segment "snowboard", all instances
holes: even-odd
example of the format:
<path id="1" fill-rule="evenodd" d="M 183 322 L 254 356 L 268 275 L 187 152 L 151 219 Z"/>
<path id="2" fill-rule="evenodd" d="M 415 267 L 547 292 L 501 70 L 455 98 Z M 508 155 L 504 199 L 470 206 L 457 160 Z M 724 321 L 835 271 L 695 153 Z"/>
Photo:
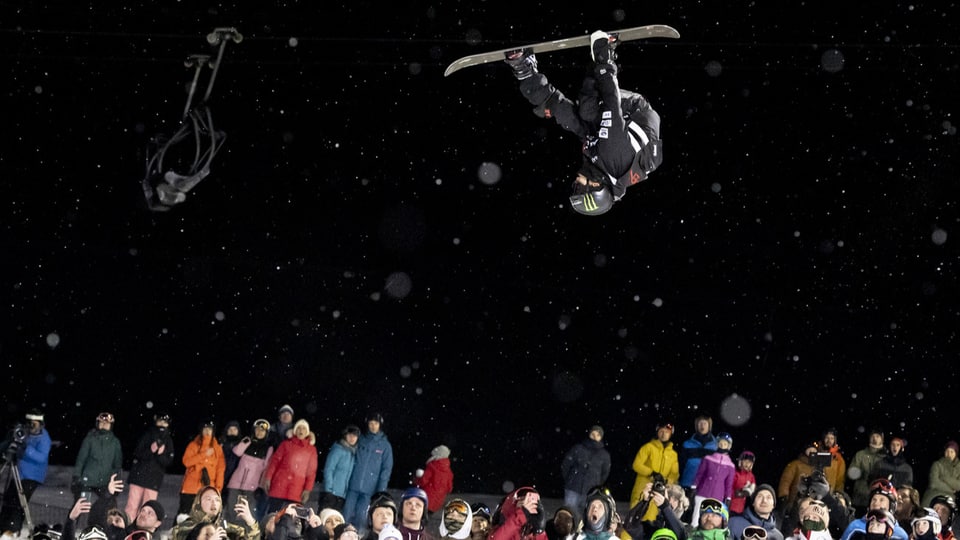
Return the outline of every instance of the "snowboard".
<path id="1" fill-rule="evenodd" d="M 447 67 L 444 73 L 445 77 L 461 69 L 468 67 L 505 59 L 511 53 L 522 50 L 539 53 L 578 47 L 586 47 L 590 45 L 590 35 L 584 35 L 575 37 L 550 41 L 471 55 L 456 60 Z M 675 39 L 679 38 L 679 33 L 672 27 L 665 25 L 648 25 L 611 31 L 607 33 L 618 42 L 652 38 L 668 38 Z"/>

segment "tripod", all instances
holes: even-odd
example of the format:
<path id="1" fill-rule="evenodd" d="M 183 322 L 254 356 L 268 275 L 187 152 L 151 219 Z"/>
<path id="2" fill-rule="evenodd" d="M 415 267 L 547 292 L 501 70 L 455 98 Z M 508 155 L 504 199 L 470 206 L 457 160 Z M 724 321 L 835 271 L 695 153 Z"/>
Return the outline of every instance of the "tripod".
<path id="1" fill-rule="evenodd" d="M 0 468 L 0 478 L 2 478 L 4 472 L 9 471 L 7 480 L 3 494 L 6 499 L 6 492 L 11 480 L 15 482 L 20 505 L 23 511 L 25 520 L 28 530 L 33 531 L 33 524 L 26 496 L 24 494 L 22 482 L 18 465 L 13 460 L 9 459 Z M 18 536 L 21 531 L 14 531 Z M 9 503 L 4 499 L 4 505 Z"/>

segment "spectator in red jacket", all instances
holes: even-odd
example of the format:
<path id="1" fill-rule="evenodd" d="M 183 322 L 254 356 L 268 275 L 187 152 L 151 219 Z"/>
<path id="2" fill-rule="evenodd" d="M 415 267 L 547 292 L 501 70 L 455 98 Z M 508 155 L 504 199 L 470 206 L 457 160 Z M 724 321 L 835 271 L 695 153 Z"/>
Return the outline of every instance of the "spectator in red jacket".
<path id="1" fill-rule="evenodd" d="M 450 464 L 450 449 L 443 444 L 432 449 L 424 470 L 416 470 L 417 479 L 414 484 L 426 492 L 429 502 L 427 509 L 428 518 L 443 507 L 446 498 L 453 489 L 453 474 Z"/>
<path id="2" fill-rule="evenodd" d="M 290 504 L 306 504 L 315 483 L 318 464 L 318 454 L 315 447 L 316 438 L 306 420 L 301 419 L 296 422 L 293 429 L 294 436 L 281 442 L 271 459 L 264 474 L 263 488 L 269 493 L 268 512 L 278 511 Z"/>

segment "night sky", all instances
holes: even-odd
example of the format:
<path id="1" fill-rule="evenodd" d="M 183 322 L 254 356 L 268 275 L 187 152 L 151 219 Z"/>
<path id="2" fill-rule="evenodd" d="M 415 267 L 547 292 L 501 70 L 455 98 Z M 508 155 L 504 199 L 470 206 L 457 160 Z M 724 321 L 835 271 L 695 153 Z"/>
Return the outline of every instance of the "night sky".
<path id="1" fill-rule="evenodd" d="M 158 409 L 172 413 L 179 453 L 202 419 L 273 420 L 284 402 L 312 423 L 323 457 L 343 426 L 379 409 L 398 459 L 390 487 L 402 486 L 438 443 L 452 447 L 458 490 L 498 492 L 503 482 L 533 483 L 560 496 L 560 457 L 594 422 L 605 426 L 614 464 L 611 487 L 625 499 L 634 478 L 629 463 L 660 420 L 678 424 L 677 442 L 689 436 L 695 415 L 706 413 L 734 437 L 734 454 L 747 447 L 758 454 L 757 478 L 775 484 L 784 464 L 827 427 L 836 427 L 848 462 L 866 443 L 865 429 L 876 426 L 906 438 L 920 486 L 946 440 L 959 437 L 953 416 L 960 390 L 958 360 L 958 101 L 960 58 L 956 2 L 871 3 L 869 10 L 839 13 L 834 4 L 716 2 L 600 3 L 452 2 L 429 3 L 313 2 L 3 3 L 0 30 L 3 63 L 2 244 L 3 323 L 0 328 L 5 427 L 39 405 L 59 446 L 50 460 L 72 465 L 81 438 L 101 410 L 112 411 L 126 453 Z M 461 56 L 535 42 L 654 23 L 675 26 L 682 38 L 628 43 L 620 47 L 620 86 L 647 95 L 663 119 L 664 164 L 603 217 L 586 218 L 566 208 L 568 186 L 580 161 L 578 140 L 534 114 L 500 61 L 442 77 L 446 66 Z M 192 72 L 182 65 L 188 54 L 213 52 L 204 37 L 216 26 L 236 26 L 245 40 L 228 46 L 210 101 L 216 125 L 228 135 L 208 177 L 168 214 L 147 212 L 140 189 L 148 139 L 177 128 Z M 539 55 L 540 69 L 573 98 L 590 56 L 586 48 Z"/>

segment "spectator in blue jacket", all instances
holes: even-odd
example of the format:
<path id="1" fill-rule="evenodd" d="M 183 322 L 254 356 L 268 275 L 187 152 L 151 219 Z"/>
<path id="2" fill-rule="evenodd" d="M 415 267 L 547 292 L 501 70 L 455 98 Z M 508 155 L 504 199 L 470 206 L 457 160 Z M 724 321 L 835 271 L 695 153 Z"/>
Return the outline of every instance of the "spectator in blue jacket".
<path id="1" fill-rule="evenodd" d="M 366 510 L 373 494 L 386 490 L 393 467 L 393 456 L 392 447 L 385 434 L 381 430 L 383 419 L 382 414 L 374 412 L 367 416 L 367 432 L 360 437 L 357 446 L 356 463 L 350 477 L 346 494 L 343 513 L 347 523 L 364 523 L 366 518 Z"/>
<path id="2" fill-rule="evenodd" d="M 683 442 L 679 454 L 679 460 L 681 472 L 678 483 L 684 488 L 688 498 L 692 501 L 695 495 L 692 489 L 699 466 L 703 458 L 717 450 L 718 446 L 717 438 L 712 433 L 712 419 L 708 416 L 699 416 L 694 420 L 695 431 L 690 438 Z"/>
<path id="3" fill-rule="evenodd" d="M 323 471 L 323 485 L 319 503 L 319 510 L 330 508 L 340 511 L 344 508 L 347 486 L 356 463 L 357 445 L 360 435 L 360 428 L 354 425 L 348 425 L 342 432 L 341 438 L 332 445 L 327 455 Z"/>
<path id="4" fill-rule="evenodd" d="M 30 410 L 25 416 L 26 424 L 21 426 L 24 436 L 22 444 L 18 443 L 11 448 L 12 439 L 4 443 L 3 447 L 9 456 L 11 454 L 19 468 L 21 484 L 25 498 L 28 502 L 39 485 L 43 484 L 47 473 L 49 453 L 52 445 L 50 436 L 45 428 L 43 413 L 38 410 Z M 16 537 L 21 530 L 25 516 L 20 504 L 15 482 L 9 482 L 3 498 L 3 505 L 0 511 L 0 530 L 12 532 Z"/>

